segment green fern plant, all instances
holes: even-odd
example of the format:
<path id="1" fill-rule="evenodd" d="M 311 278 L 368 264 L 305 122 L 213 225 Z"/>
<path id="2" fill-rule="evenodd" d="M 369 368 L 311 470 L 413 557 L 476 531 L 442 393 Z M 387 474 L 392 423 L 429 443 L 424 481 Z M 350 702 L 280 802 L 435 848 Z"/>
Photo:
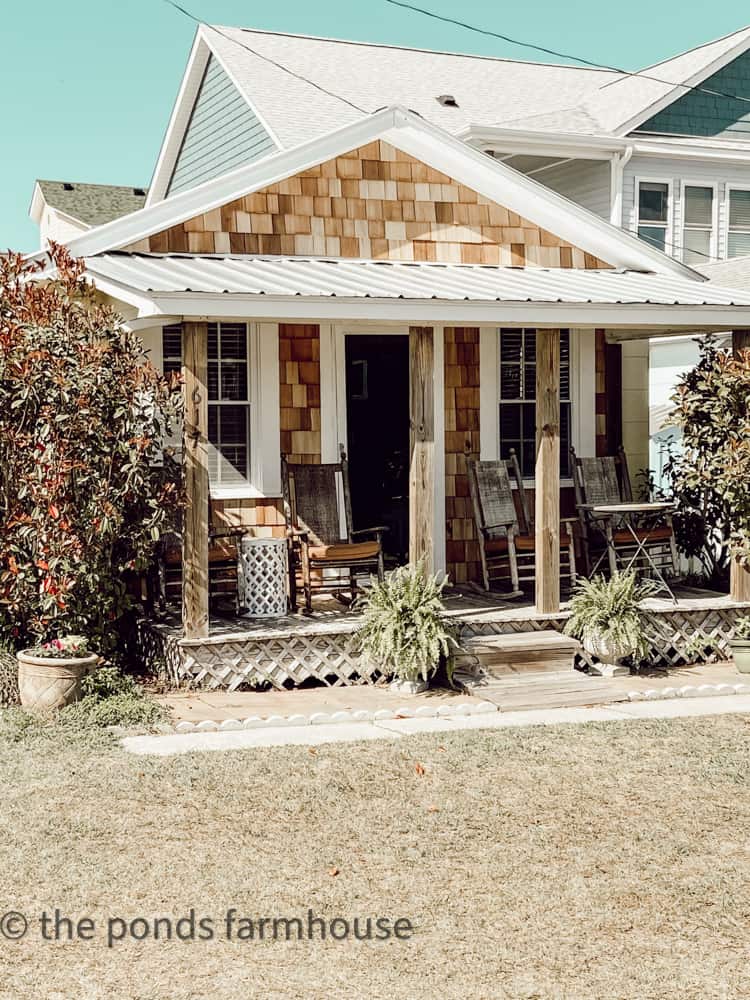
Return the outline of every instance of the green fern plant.
<path id="1" fill-rule="evenodd" d="M 598 576 L 592 580 L 584 579 L 579 581 L 570 602 L 571 615 L 565 626 L 565 633 L 580 639 L 585 643 L 601 638 L 605 639 L 613 645 L 630 649 L 635 656 L 643 658 L 648 650 L 648 640 L 642 628 L 639 607 L 641 601 L 658 593 L 659 587 L 655 581 L 645 579 L 639 583 L 634 572 L 617 572 L 608 579 Z"/>
<path id="2" fill-rule="evenodd" d="M 442 656 L 449 660 L 456 645 L 455 639 L 443 618 L 444 608 L 442 593 L 447 581 L 447 576 L 425 575 L 420 566 L 403 566 L 387 574 L 383 583 L 373 579 L 370 591 L 358 601 L 357 608 L 363 610 L 363 623 L 357 634 L 357 645 L 360 651 L 389 674 L 406 681 L 429 680 L 434 673 Z"/>

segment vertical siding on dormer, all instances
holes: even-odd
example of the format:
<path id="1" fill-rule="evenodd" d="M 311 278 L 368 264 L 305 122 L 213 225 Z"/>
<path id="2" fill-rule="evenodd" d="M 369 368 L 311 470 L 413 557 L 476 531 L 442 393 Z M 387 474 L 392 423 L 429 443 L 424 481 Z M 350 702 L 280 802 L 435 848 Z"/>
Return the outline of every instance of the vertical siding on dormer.
<path id="1" fill-rule="evenodd" d="M 168 188 L 167 196 L 178 193 L 233 170 L 274 150 L 275 144 L 255 114 L 245 101 L 216 59 L 210 56 Z"/>

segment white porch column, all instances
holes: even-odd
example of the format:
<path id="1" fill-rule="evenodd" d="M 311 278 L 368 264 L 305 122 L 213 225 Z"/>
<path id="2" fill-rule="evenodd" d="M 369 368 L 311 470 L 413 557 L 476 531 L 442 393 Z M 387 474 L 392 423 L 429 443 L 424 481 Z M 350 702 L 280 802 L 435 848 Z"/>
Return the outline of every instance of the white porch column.
<path id="1" fill-rule="evenodd" d="M 536 334 L 536 457 L 535 480 L 535 598 L 536 610 L 541 613 L 555 613 L 560 609 L 560 555 L 559 551 L 560 497 L 560 331 L 556 329 L 537 329 Z"/>

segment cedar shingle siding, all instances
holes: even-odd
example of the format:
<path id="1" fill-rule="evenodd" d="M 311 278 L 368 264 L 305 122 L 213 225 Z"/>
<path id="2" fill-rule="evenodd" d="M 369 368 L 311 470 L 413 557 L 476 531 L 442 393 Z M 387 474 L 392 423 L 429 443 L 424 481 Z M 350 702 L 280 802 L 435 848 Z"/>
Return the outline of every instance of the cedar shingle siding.
<path id="1" fill-rule="evenodd" d="M 333 257 L 498 265 L 582 268 L 598 269 L 609 265 L 382 141 L 376 141 L 360 148 L 138 242 L 127 249 L 135 251 L 329 256 Z"/>

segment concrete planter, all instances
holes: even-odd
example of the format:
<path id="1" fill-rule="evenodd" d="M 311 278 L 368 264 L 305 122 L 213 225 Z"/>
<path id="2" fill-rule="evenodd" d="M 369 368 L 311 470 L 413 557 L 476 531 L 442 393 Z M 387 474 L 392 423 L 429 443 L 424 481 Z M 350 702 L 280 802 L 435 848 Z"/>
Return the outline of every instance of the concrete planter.
<path id="1" fill-rule="evenodd" d="M 589 667 L 591 673 L 601 676 L 611 677 L 616 676 L 626 676 L 630 675 L 630 669 L 620 661 L 634 652 L 631 648 L 614 644 L 606 637 L 599 635 L 581 640 L 587 652 L 601 661 Z"/>
<path id="2" fill-rule="evenodd" d="M 81 682 L 86 673 L 98 662 L 98 656 L 94 654 L 79 658 L 56 658 L 35 656 L 25 651 L 21 651 L 16 654 L 18 665 L 18 679 L 20 699 L 23 707 L 37 711 L 52 711 L 78 700 L 81 694 Z"/>
<path id="3" fill-rule="evenodd" d="M 404 680 L 394 679 L 389 686 L 390 690 L 396 693 L 406 695 L 415 695 L 423 692 L 428 689 L 428 683 L 422 679 L 414 680 Z"/>
<path id="4" fill-rule="evenodd" d="M 738 671 L 744 674 L 750 674 L 750 639 L 731 639 L 729 643 L 734 661 Z"/>

